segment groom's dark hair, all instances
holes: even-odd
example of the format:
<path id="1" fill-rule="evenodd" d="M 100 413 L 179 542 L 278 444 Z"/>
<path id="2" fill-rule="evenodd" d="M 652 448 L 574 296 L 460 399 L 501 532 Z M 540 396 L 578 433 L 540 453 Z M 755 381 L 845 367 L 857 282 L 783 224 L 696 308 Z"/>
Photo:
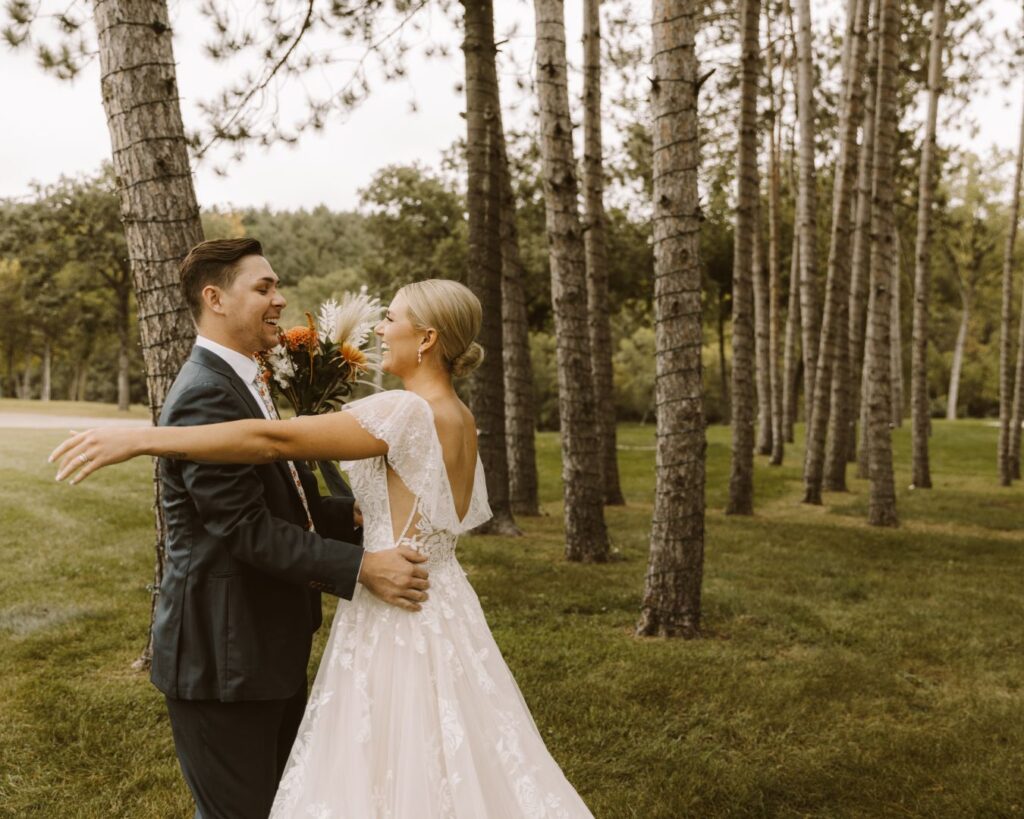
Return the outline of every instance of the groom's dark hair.
<path id="1" fill-rule="evenodd" d="M 202 313 L 203 304 L 202 291 L 208 284 L 223 288 L 230 287 L 238 273 L 238 262 L 244 257 L 254 255 L 263 256 L 262 244 L 254 238 L 236 238 L 204 241 L 193 247 L 183 261 L 180 268 L 180 278 L 183 295 L 194 320 L 198 322 Z"/>

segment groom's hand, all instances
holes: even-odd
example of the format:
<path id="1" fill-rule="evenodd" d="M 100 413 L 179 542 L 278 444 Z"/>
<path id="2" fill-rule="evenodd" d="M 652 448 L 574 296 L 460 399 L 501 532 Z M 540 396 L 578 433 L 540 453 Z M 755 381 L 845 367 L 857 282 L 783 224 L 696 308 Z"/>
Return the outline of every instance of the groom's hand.
<path id="1" fill-rule="evenodd" d="M 427 600 L 428 572 L 420 564 L 426 563 L 426 556 L 405 546 L 377 552 L 365 552 L 358 580 L 372 593 L 385 602 L 410 611 L 419 611 L 421 603 Z"/>

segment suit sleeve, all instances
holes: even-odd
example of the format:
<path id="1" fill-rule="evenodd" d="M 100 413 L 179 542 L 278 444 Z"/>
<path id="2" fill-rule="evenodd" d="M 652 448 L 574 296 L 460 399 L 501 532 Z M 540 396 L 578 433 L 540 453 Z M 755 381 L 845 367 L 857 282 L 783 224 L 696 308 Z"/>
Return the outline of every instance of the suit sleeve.
<path id="1" fill-rule="evenodd" d="M 264 485 L 253 465 L 199 463 L 179 461 L 181 476 L 205 530 L 223 541 L 234 558 L 259 570 L 292 582 L 348 599 L 353 596 L 363 555 L 363 547 L 306 530 L 301 526 L 271 515 L 264 496 Z M 233 392 L 216 383 L 199 383 L 191 386 L 175 404 L 166 417 L 167 426 L 189 426 L 248 418 L 247 411 Z M 344 527 L 335 527 L 335 531 L 345 532 Z"/>
<path id="2" fill-rule="evenodd" d="M 316 530 L 325 537 L 352 543 L 360 543 L 362 536 L 361 527 L 356 527 L 354 520 L 354 496 L 320 496 L 319 487 L 315 473 L 304 465 L 297 463 L 296 467 L 301 480 Z"/>

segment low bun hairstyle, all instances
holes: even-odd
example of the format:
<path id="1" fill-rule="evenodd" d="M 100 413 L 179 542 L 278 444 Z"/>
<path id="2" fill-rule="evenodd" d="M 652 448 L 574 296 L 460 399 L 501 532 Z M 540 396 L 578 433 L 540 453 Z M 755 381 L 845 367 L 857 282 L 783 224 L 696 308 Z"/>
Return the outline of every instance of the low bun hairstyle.
<path id="1" fill-rule="evenodd" d="M 470 345 L 465 352 L 455 358 L 451 363 L 451 372 L 454 377 L 462 377 L 468 375 L 480 365 L 484 359 L 485 355 L 484 349 L 481 345 L 474 341 Z"/>
<path id="2" fill-rule="evenodd" d="M 482 309 L 478 298 L 469 288 L 455 281 L 440 279 L 431 279 L 409 284 L 400 289 L 407 302 L 409 319 L 417 330 L 435 329 L 438 335 L 438 345 L 442 361 L 454 378 L 466 376 L 479 366 L 484 357 L 484 350 L 476 341 L 482 321 Z"/>

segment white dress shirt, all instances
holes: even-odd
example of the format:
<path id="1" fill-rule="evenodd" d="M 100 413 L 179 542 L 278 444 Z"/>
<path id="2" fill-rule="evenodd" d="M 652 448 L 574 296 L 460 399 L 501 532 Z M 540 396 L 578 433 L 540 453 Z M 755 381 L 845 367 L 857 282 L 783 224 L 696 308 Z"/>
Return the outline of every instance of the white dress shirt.
<path id="1" fill-rule="evenodd" d="M 254 358 L 224 346 L 198 334 L 194 344 L 215 354 L 227 363 L 247 386 L 257 405 L 266 419 L 272 420 L 264 403 L 258 392 L 254 383 L 259 374 L 259 366 Z"/>

